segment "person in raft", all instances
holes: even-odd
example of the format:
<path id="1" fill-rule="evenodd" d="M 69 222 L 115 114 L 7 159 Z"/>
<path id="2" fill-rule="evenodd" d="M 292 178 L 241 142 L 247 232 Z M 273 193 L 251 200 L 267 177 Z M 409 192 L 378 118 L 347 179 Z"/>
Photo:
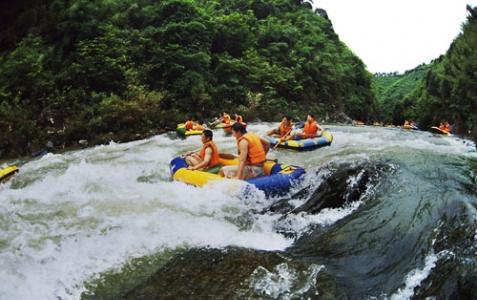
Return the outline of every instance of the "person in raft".
<path id="1" fill-rule="evenodd" d="M 194 122 L 193 129 L 193 130 L 200 131 L 206 130 L 205 129 L 203 121 L 199 121 L 195 123 Z"/>
<path id="2" fill-rule="evenodd" d="M 296 140 L 312 138 L 319 136 L 323 130 L 319 124 L 318 124 L 314 115 L 312 114 L 308 114 L 307 119 L 304 125 L 303 131 L 294 135 L 289 138 L 295 140 Z"/>
<path id="3" fill-rule="evenodd" d="M 268 132 L 267 133 L 268 136 L 277 135 L 281 138 L 284 138 L 290 134 L 293 128 L 292 118 L 288 116 L 284 116 L 278 128 L 276 128 Z"/>
<path id="4" fill-rule="evenodd" d="M 446 132 L 450 133 L 452 130 L 451 125 L 447 122 L 441 122 L 439 126 L 439 130 L 440 129 Z"/>
<path id="5" fill-rule="evenodd" d="M 232 127 L 232 135 L 236 138 L 239 157 L 239 166 L 224 166 L 221 170 L 221 175 L 228 178 L 243 179 L 248 179 L 264 175 L 263 165 L 266 160 L 266 155 L 270 147 L 268 142 L 262 139 L 257 135 L 255 133 L 247 132 L 246 127 L 240 123 L 235 123 Z"/>
<path id="6" fill-rule="evenodd" d="M 235 122 L 242 123 L 243 123 L 243 117 L 240 115 L 239 114 L 235 114 Z"/>
<path id="7" fill-rule="evenodd" d="M 192 130 L 194 126 L 194 123 L 193 118 L 189 117 L 185 123 L 184 126 L 185 124 L 185 129 L 188 130 Z"/>
<path id="8" fill-rule="evenodd" d="M 201 136 L 201 140 L 203 145 L 201 150 L 198 152 L 189 152 L 185 155 L 185 159 L 189 170 L 208 169 L 219 165 L 219 152 L 218 148 L 213 140 L 213 132 L 207 129 L 203 132 Z"/>

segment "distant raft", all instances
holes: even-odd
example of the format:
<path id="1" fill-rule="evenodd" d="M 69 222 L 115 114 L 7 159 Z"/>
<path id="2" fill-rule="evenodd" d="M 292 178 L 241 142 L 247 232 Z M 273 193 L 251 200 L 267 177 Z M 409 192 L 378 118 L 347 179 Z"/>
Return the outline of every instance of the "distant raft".
<path id="1" fill-rule="evenodd" d="M 445 135 L 450 136 L 452 136 L 452 133 L 449 132 L 441 129 L 438 127 L 434 127 L 436 126 L 432 127 L 431 128 L 431 132 L 433 133 Z"/>
<path id="2" fill-rule="evenodd" d="M 267 195 L 278 195 L 287 193 L 293 185 L 301 176 L 305 174 L 305 170 L 300 167 L 282 164 L 275 162 L 277 161 L 267 160 L 264 164 L 264 174 L 266 175 L 246 180 L 245 181 L 262 191 Z M 170 166 L 171 174 L 173 179 L 179 181 L 196 186 L 202 187 L 203 186 L 214 181 L 229 180 L 217 174 L 220 168 L 214 168 L 210 171 L 188 170 L 186 160 L 182 157 L 176 157 L 171 161 Z M 229 154 L 221 154 L 220 163 L 223 166 L 238 165 L 238 158 Z"/>
<path id="3" fill-rule="evenodd" d="M 178 124 L 177 127 L 176 131 L 179 136 L 184 137 L 190 136 L 193 135 L 201 135 L 203 131 L 204 130 L 187 130 L 184 123 L 180 124 Z"/>
<path id="4" fill-rule="evenodd" d="M 0 181 L 2 181 L 6 180 L 11 176 L 19 171 L 18 167 L 13 165 L 14 166 L 5 167 L 7 168 L 0 169 Z"/>
<path id="5" fill-rule="evenodd" d="M 331 145 L 333 139 L 333 135 L 329 131 L 325 130 L 320 137 L 298 140 L 280 141 L 280 138 L 274 137 L 269 137 L 267 138 L 270 144 L 270 147 L 275 147 L 277 143 L 279 143 L 277 147 L 281 148 L 290 149 L 297 151 L 311 151 L 323 147 Z"/>
<path id="6" fill-rule="evenodd" d="M 416 126 L 410 125 L 404 125 L 400 128 L 410 130 L 418 130 L 420 129 Z"/>

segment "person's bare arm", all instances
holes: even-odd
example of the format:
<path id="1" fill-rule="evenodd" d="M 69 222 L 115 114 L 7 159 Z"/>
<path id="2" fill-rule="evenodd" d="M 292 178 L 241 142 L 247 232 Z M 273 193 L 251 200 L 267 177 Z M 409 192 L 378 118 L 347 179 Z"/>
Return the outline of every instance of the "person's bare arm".
<path id="1" fill-rule="evenodd" d="M 260 140 L 264 149 L 265 153 L 269 153 L 268 152 L 270 148 L 270 146 L 269 142 L 262 138 L 260 138 Z"/>
<path id="2" fill-rule="evenodd" d="M 196 170 L 204 168 L 204 167 L 208 166 L 209 163 L 211 159 L 212 155 L 212 149 L 211 151 L 210 147 L 207 147 L 205 151 L 205 155 L 203 161 L 197 165 L 193 167 L 189 167 L 190 170 Z"/>
<path id="3" fill-rule="evenodd" d="M 240 152 L 238 169 L 237 171 L 237 175 L 236 179 L 244 179 L 244 169 L 245 167 L 248 154 L 248 141 L 244 139 L 245 140 L 240 141 L 239 146 L 239 152 Z"/>

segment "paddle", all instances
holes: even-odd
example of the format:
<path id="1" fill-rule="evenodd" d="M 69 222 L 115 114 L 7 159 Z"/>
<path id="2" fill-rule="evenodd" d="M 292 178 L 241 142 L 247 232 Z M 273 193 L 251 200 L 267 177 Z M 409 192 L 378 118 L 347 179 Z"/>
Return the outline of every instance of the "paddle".
<path id="1" fill-rule="evenodd" d="M 280 144 L 281 143 L 289 136 L 292 131 L 291 128 L 284 136 L 280 138 L 279 142 L 273 147 L 273 150 L 277 150 L 276 149 Z"/>

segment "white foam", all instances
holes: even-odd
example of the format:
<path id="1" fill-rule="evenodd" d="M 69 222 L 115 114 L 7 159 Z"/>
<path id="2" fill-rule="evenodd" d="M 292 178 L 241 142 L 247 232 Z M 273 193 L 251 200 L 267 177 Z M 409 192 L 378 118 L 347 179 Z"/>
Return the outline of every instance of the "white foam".
<path id="1" fill-rule="evenodd" d="M 422 281 L 428 277 L 431 271 L 435 266 L 438 260 L 438 256 L 432 253 L 425 258 L 424 266 L 421 268 L 417 268 L 408 273 L 405 278 L 404 287 L 399 289 L 396 293 L 391 296 L 390 299 L 393 300 L 410 299 L 414 293 L 414 289 L 420 285 Z"/>
<path id="2" fill-rule="evenodd" d="M 252 272 L 250 283 L 250 288 L 255 291 L 259 295 L 264 295 L 276 299 L 295 299 L 307 292 L 313 287 L 318 273 L 325 267 L 323 266 L 311 265 L 307 271 L 301 272 L 289 267 L 287 263 L 281 263 L 275 267 L 273 271 L 270 271 L 265 268 L 260 266 Z"/>

